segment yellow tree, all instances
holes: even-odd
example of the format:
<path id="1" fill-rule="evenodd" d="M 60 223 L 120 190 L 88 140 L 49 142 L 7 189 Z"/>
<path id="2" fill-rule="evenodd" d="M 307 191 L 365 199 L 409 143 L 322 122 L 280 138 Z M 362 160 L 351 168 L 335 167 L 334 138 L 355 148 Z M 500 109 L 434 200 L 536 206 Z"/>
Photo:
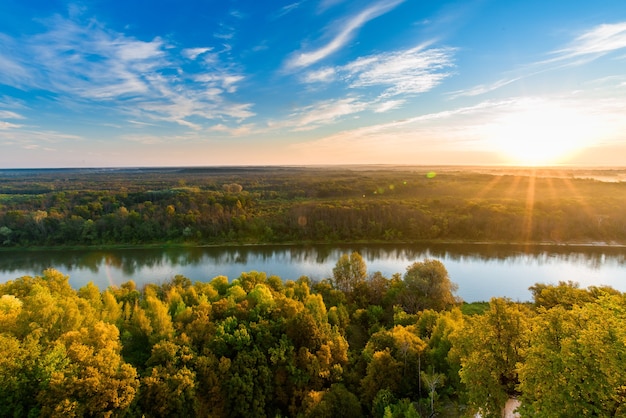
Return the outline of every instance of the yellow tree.
<path id="1" fill-rule="evenodd" d="M 524 416 L 540 417 L 544 416 L 557 417 L 584 416 L 610 417 L 626 415 L 626 372 L 624 366 L 626 355 L 626 300 L 624 296 L 607 295 L 596 301 L 567 308 L 559 305 L 549 309 L 542 309 L 537 317 L 533 319 L 529 337 L 531 346 L 519 371 L 521 396 L 521 411 Z"/>
<path id="2" fill-rule="evenodd" d="M 63 368 L 52 373 L 46 390 L 39 393 L 38 400 L 42 403 L 42 415 L 64 416 L 111 416 L 128 408 L 134 399 L 139 386 L 136 370 L 122 359 L 120 353 L 119 332 L 116 326 L 99 321 L 93 327 L 67 332 L 58 340 L 63 345 L 68 362 Z"/>
<path id="3" fill-rule="evenodd" d="M 459 329 L 451 336 L 454 349 L 460 360 L 461 367 L 460 372 L 461 382 L 465 384 L 470 408 L 475 412 L 480 412 L 483 417 L 499 417 L 505 404 L 510 397 L 518 394 L 518 379 L 517 364 L 523 362 L 525 350 L 528 346 L 525 334 L 528 328 L 528 320 L 532 313 L 526 306 L 503 298 L 493 298 L 490 302 L 490 308 L 482 315 L 473 316 L 465 319 L 463 327 Z"/>

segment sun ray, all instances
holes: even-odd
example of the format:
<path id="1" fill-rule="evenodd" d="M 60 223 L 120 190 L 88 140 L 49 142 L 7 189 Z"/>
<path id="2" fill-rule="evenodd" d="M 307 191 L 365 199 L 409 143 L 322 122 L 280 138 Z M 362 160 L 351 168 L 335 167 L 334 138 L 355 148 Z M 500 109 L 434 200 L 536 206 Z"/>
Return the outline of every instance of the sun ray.
<path id="1" fill-rule="evenodd" d="M 479 191 L 476 197 L 480 199 L 484 197 L 501 182 L 503 176 L 499 175 L 495 175 L 491 181 Z"/>
<path id="2" fill-rule="evenodd" d="M 536 170 L 532 170 L 528 178 L 528 186 L 526 192 L 526 197 L 524 213 L 523 226 L 524 242 L 526 246 L 527 252 L 531 243 L 533 223 L 533 214 L 535 202 L 536 182 Z"/>

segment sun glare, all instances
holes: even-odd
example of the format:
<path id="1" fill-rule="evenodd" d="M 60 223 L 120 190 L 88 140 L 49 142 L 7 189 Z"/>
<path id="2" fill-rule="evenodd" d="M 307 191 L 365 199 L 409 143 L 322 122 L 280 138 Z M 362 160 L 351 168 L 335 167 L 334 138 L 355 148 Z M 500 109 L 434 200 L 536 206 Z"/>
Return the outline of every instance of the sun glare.
<path id="1" fill-rule="evenodd" d="M 537 104 L 502 116 L 491 123 L 487 129 L 488 139 L 494 150 L 502 155 L 510 162 L 516 164 L 535 166 L 557 164 L 566 162 L 568 158 L 582 151 L 594 142 L 594 136 L 600 129 L 596 120 L 591 116 L 576 109 L 556 106 L 552 104 Z"/>

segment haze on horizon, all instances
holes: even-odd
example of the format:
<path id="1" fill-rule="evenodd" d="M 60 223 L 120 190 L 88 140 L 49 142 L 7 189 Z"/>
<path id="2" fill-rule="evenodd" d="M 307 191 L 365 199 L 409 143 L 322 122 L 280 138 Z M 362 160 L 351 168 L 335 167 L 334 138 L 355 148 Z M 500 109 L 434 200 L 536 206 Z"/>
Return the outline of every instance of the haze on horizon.
<path id="1" fill-rule="evenodd" d="M 425 2 L 413 0 L 312 0 L 269 2 L 240 1 L 204 2 L 129 1 L 122 6 L 104 2 L 35 1 L 5 0 L 0 18 L 0 168 L 47 167 L 375 164 L 444 165 L 546 165 L 623 166 L 626 149 L 626 2 L 603 0 L 588 2 L 520 0 L 501 2 L 492 0 Z"/>

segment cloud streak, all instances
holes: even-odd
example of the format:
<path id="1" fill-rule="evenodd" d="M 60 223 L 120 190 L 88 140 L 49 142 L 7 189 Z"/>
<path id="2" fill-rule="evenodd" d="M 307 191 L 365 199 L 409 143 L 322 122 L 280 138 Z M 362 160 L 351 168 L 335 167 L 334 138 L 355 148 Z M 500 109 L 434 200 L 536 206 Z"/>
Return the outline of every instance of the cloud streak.
<path id="1" fill-rule="evenodd" d="M 583 33 L 574 40 L 568 47 L 555 51 L 556 60 L 563 60 L 586 56 L 600 56 L 618 50 L 626 48 L 626 22 L 611 24 L 603 24 L 595 27 Z"/>
<path id="2" fill-rule="evenodd" d="M 394 96 L 419 94 L 431 90 L 452 74 L 451 70 L 454 66 L 454 55 L 456 49 L 447 47 L 435 48 L 428 48 L 426 43 L 410 49 L 394 51 L 359 58 L 346 65 L 332 68 L 324 68 L 305 74 L 303 81 L 309 83 L 327 83 L 338 80 L 345 82 L 351 89 L 365 89 L 373 87 L 381 88 L 380 98 L 386 98 Z"/>
<path id="3" fill-rule="evenodd" d="M 451 98 L 468 97 L 486 94 L 521 80 L 543 73 L 556 70 L 563 67 L 577 66 L 586 64 L 610 53 L 621 50 L 626 48 L 626 21 L 612 24 L 601 24 L 582 32 L 565 47 L 549 52 L 551 58 L 534 62 L 526 66 L 520 71 L 522 75 L 502 79 L 490 84 L 482 84 L 470 88 L 449 93 Z M 626 55 L 618 58 L 625 59 Z"/>
<path id="4" fill-rule="evenodd" d="M 336 32 L 332 39 L 323 46 L 315 50 L 294 53 L 287 62 L 286 67 L 290 70 L 304 68 L 316 63 L 336 52 L 346 45 L 355 35 L 358 30 L 368 22 L 390 11 L 405 0 L 394 0 L 392 1 L 384 1 L 378 2 L 342 22 L 337 22 L 333 27 Z"/>

